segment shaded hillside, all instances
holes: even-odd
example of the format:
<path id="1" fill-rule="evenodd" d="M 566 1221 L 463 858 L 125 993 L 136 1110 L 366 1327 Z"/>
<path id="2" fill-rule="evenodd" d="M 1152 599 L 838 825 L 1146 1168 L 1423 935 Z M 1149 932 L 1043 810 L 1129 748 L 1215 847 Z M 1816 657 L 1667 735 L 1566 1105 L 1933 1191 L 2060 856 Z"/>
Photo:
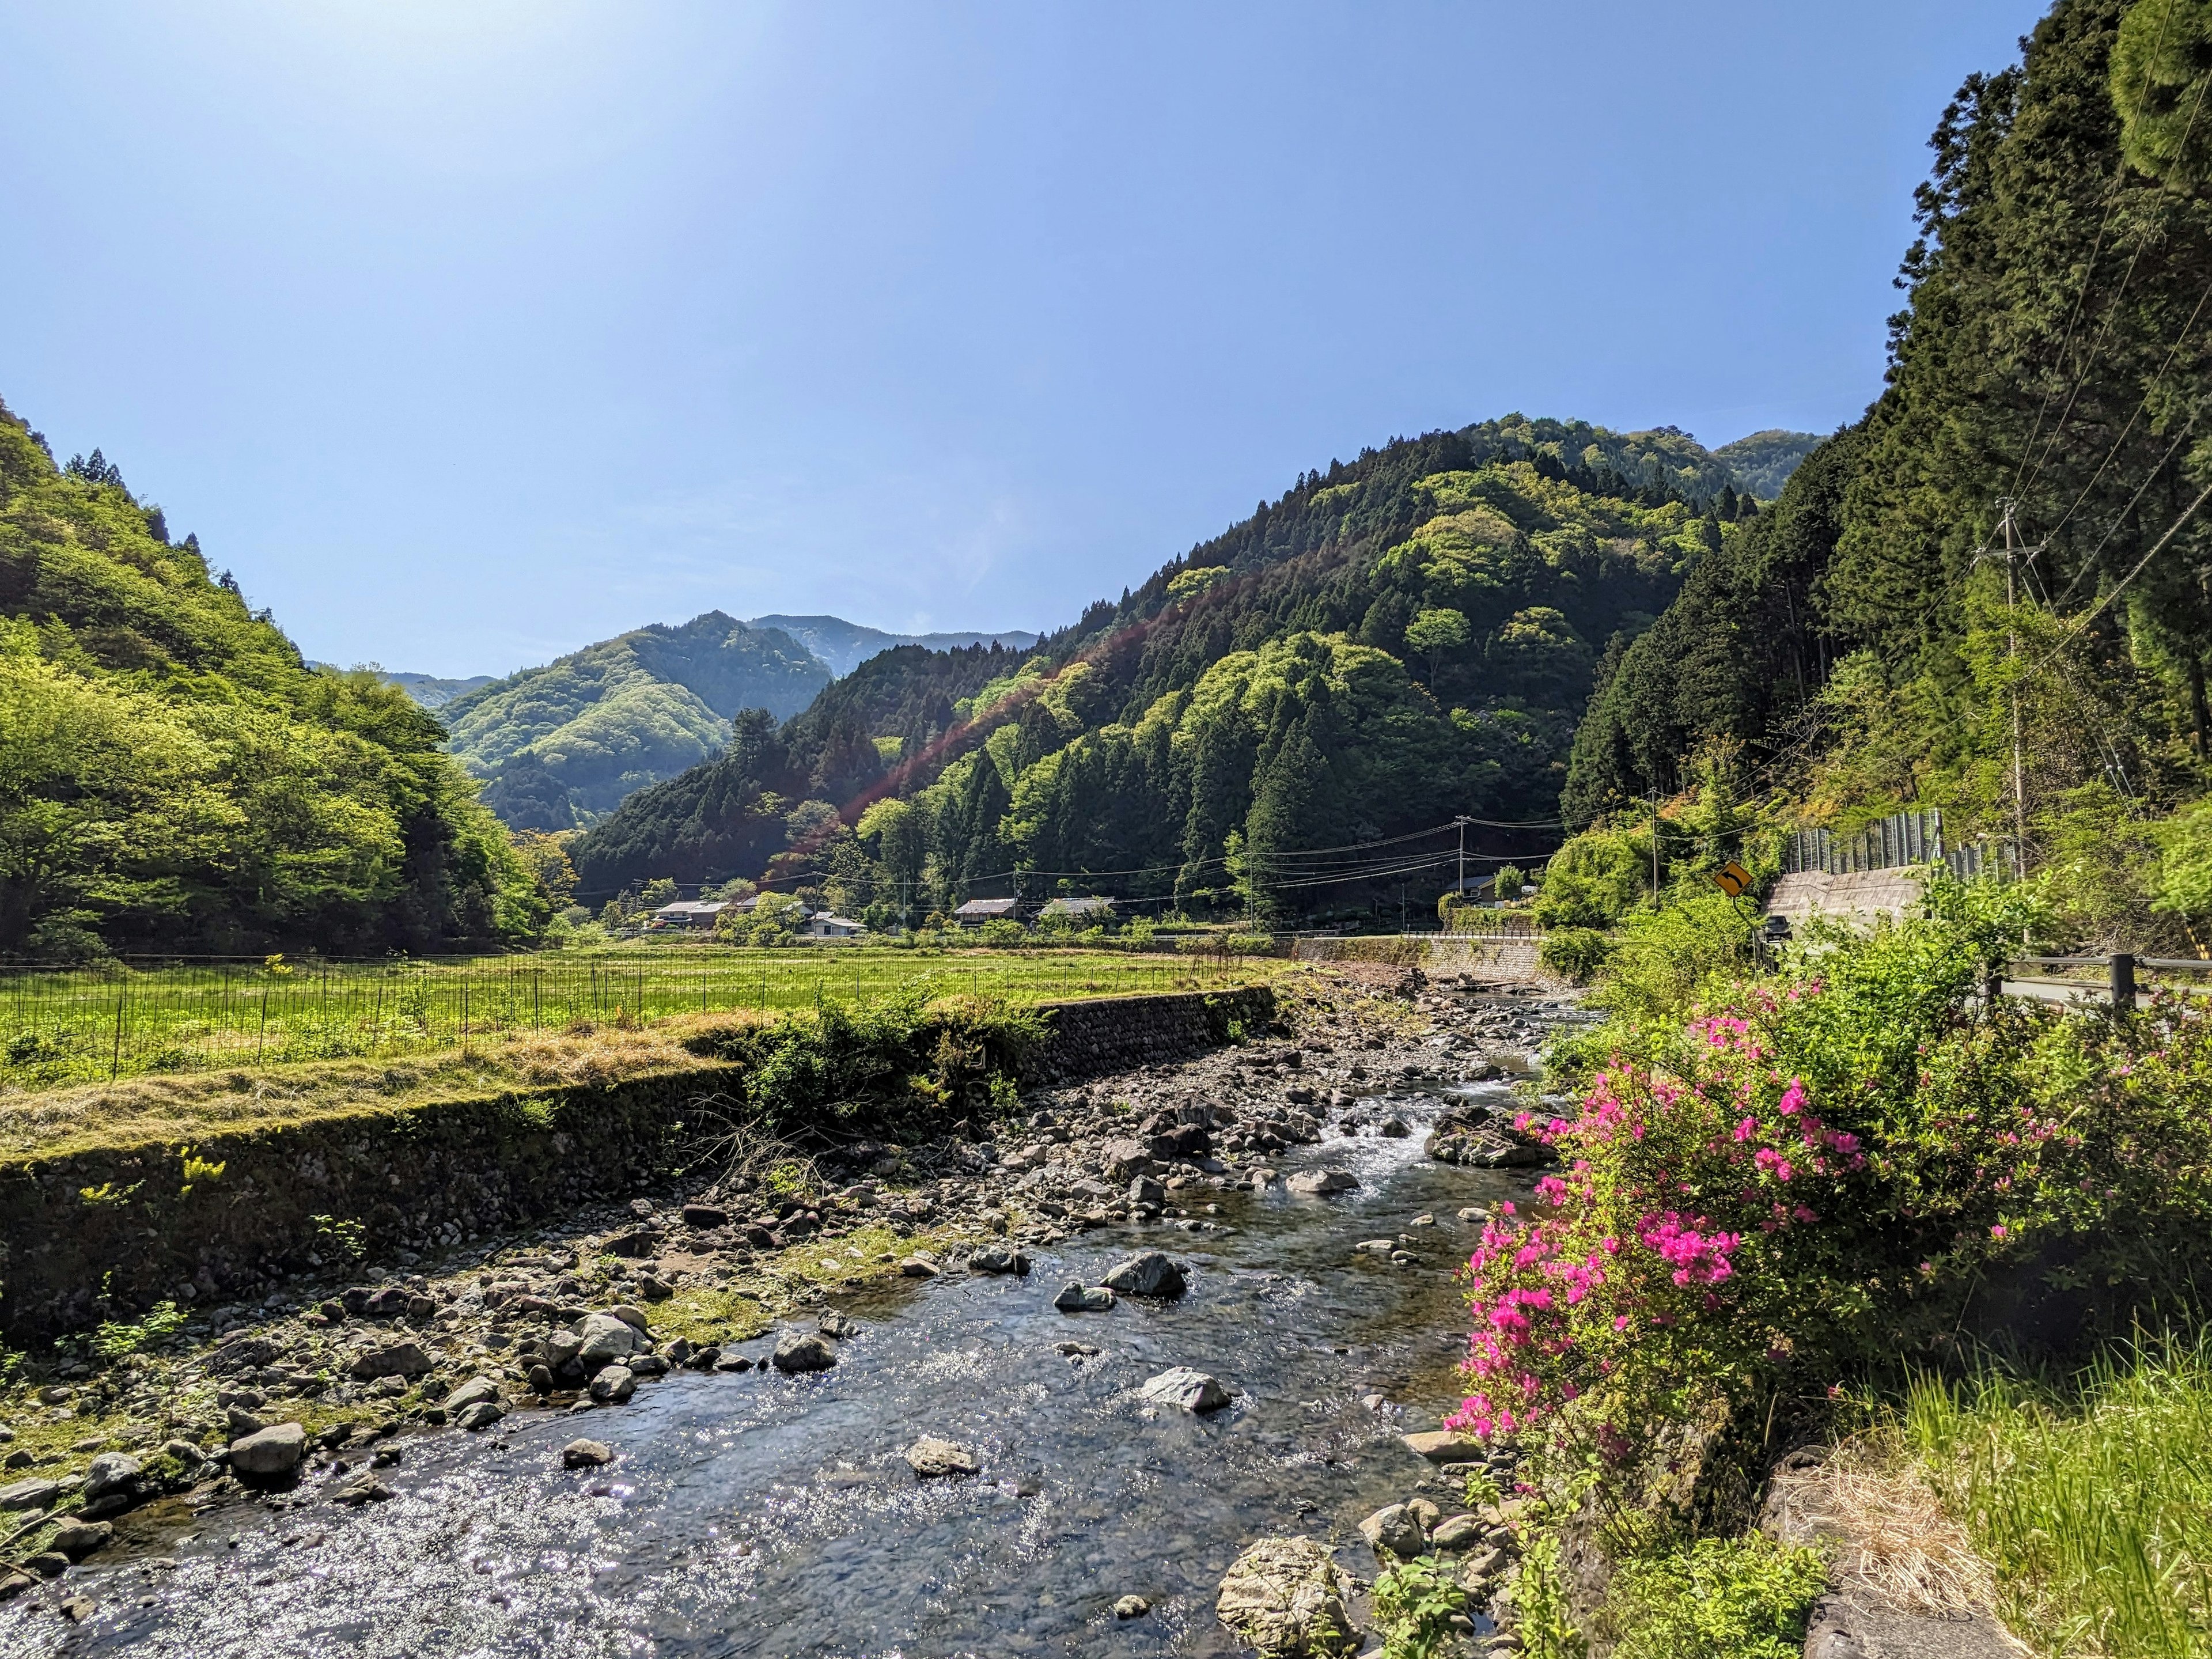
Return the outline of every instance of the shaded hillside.
<path id="1" fill-rule="evenodd" d="M 460 678 L 443 678 L 416 672 L 378 670 L 379 677 L 386 682 L 397 686 L 423 708 L 435 709 L 495 683 L 495 676 L 480 675 Z"/>
<path id="2" fill-rule="evenodd" d="M 603 816 L 634 790 L 680 772 L 719 752 L 729 736 L 731 717 L 744 708 L 762 708 L 780 718 L 802 709 L 830 678 L 830 670 L 799 643 L 779 630 L 757 629 L 713 611 L 679 626 L 653 625 L 600 642 L 544 666 L 525 670 L 454 701 L 443 710 L 454 753 L 472 775 L 486 780 L 485 803 L 515 829 L 564 830 Z"/>
<path id="3" fill-rule="evenodd" d="M 860 664 L 885 650 L 908 645 L 939 651 L 994 644 L 1018 650 L 1035 645 L 1040 635 L 1023 629 L 991 632 L 957 630 L 916 634 L 890 633 L 830 616 L 769 615 L 750 619 L 748 627 L 779 629 L 805 647 L 839 676 L 852 672 Z"/>
<path id="4" fill-rule="evenodd" d="M 2131 871 L 2190 868 L 2191 833 L 2146 826 L 2203 788 L 2212 722 L 2204 683 L 2212 647 L 2212 524 L 2200 510 L 2212 472 L 2203 413 L 2212 392 L 2212 337 L 2203 305 L 2212 284 L 2212 162 L 2175 114 L 2212 61 L 2212 26 L 2193 10 L 2163 34 L 2154 9 L 2109 0 L 2062 0 L 2034 30 L 2020 65 L 1969 78 L 1935 131 L 1935 173 L 1917 194 L 1921 234 L 1903 262 L 1909 302 L 1893 321 L 1888 385 L 1862 421 L 1810 457 L 1749 532 L 1697 572 L 1662 621 L 1610 662 L 1575 750 L 1566 811 L 1579 823 L 1650 790 L 1684 785 L 1692 751 L 1717 738 L 1734 746 L 1743 782 L 1789 792 L 1808 822 L 1849 823 L 1905 805 L 1943 805 L 1954 830 L 2027 831 L 2030 863 L 2079 859 L 2116 912 Z"/>
<path id="5" fill-rule="evenodd" d="M 228 574 L 213 579 L 193 538 L 173 544 L 159 507 L 141 506 L 100 456 L 58 470 L 40 440 L 0 405 L 0 955 L 69 960 L 108 950 L 194 953 L 304 949 L 365 954 L 489 945 L 531 932 L 545 914 L 538 890 L 459 769 L 438 747 L 445 735 L 434 718 L 371 673 L 313 671 L 264 612 L 252 612 Z"/>
<path id="6" fill-rule="evenodd" d="M 1793 472 L 1823 441 L 1820 435 L 1776 428 L 1755 433 L 1718 447 L 1712 453 L 1729 466 L 1741 488 L 1747 488 L 1761 501 L 1775 500 Z"/>
<path id="7" fill-rule="evenodd" d="M 767 872 L 817 883 L 838 903 L 946 905 L 982 890 L 1094 888 L 1133 898 L 1285 914 L 1358 901 L 1366 889 L 1290 869 L 1310 850 L 1429 828 L 1458 811 L 1504 819 L 1552 817 L 1574 727 L 1607 642 L 1648 626 L 1693 564 L 1741 532 L 1733 473 L 1679 432 L 1632 434 L 1517 416 L 1392 445 L 1301 477 L 1286 495 L 1116 600 L 1102 601 L 1031 653 L 894 652 L 862 666 L 778 733 L 757 722 L 722 761 L 629 800 L 573 849 L 585 889 L 604 894 L 653 875 L 698 883 Z"/>

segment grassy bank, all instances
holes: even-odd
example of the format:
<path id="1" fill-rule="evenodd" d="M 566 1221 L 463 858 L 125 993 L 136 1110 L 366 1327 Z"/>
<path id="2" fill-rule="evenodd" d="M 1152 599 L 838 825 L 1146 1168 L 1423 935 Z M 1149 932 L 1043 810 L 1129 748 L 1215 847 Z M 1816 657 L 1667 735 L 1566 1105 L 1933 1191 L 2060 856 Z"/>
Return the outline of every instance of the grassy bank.
<path id="1" fill-rule="evenodd" d="M 144 1076 L 270 1071 L 319 1061 L 406 1060 L 453 1049 L 467 1054 L 564 1032 L 629 1027 L 691 1014 L 790 1012 L 833 1003 L 963 994 L 1018 1005 L 1065 998 L 1211 989 L 1267 973 L 1267 961 L 1193 957 L 1151 957 L 1113 951 L 677 947 L 602 952 L 538 952 L 443 962 L 289 963 L 280 960 L 46 972 L 25 969 L 0 976 L 0 1096 Z"/>
<path id="2" fill-rule="evenodd" d="M 1899 1437 L 1928 1482 L 1993 1570 L 2000 1610 L 2009 1627 L 2051 1659 L 2083 1655 L 2108 1659 L 2197 1659 L 2212 1653 L 2212 1348 L 2202 1336 L 2103 1355 L 2073 1376 L 2035 1380 L 1992 1368 L 1966 1382 L 1926 1379 L 1915 1383 L 1898 1415 Z"/>

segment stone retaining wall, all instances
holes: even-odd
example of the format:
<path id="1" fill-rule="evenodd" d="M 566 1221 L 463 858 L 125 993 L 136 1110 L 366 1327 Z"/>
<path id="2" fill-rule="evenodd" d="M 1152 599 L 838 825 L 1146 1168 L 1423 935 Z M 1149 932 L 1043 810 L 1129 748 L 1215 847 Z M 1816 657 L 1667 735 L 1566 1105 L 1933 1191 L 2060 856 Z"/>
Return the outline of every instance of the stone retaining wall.
<path id="1" fill-rule="evenodd" d="M 331 1117 L 194 1140 L 189 1180 L 184 1148 L 157 1144 L 0 1164 L 0 1336 L 18 1342 L 136 1315 L 161 1301 L 234 1299 L 284 1274 L 337 1256 L 331 1221 L 356 1228 L 371 1255 L 425 1251 L 637 1191 L 677 1170 L 715 1097 L 741 1094 L 744 1067 L 735 1061 L 707 1060 L 606 1085 L 560 1085 Z M 1263 988 L 1227 993 L 1172 994 L 1048 1005 L 1051 1037 L 1027 1062 L 1024 1081 L 1060 1081 L 1181 1060 L 1273 1019 L 1273 994 Z"/>
<path id="2" fill-rule="evenodd" d="M 1541 940 L 1537 938 L 1439 934 L 1299 939 L 1295 945 L 1296 959 L 1312 962 L 1361 961 L 1420 968 L 1426 973 L 1467 973 L 1486 978 L 1533 981 L 1554 985 L 1562 983 L 1540 968 L 1538 958 Z"/>

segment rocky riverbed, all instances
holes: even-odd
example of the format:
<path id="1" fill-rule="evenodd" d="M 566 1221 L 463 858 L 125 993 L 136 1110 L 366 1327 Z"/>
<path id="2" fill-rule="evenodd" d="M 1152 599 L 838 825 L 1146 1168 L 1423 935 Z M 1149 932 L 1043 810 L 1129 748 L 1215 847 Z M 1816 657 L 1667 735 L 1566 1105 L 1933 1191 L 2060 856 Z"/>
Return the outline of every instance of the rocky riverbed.
<path id="1" fill-rule="evenodd" d="M 1290 1001 L 1288 1028 L 1188 1063 L 1033 1093 L 1018 1115 L 919 1147 L 853 1143 L 811 1161 L 759 1154 L 629 1206 L 513 1239 L 465 1243 L 447 1260 L 384 1264 L 215 1317 L 147 1351 L 33 1379 L 7 1405 L 9 1555 L 0 1652 L 137 1645 L 161 1654 L 280 1654 L 333 1644 L 359 1653 L 1227 1653 L 1268 1637 L 1267 1585 L 1237 1559 L 1261 1540 L 1305 1537 L 1334 1560 L 1349 1620 L 1387 1551 L 1455 1550 L 1486 1585 L 1510 1571 L 1510 1515 L 1467 1510 L 1461 1449 L 1401 1437 L 1435 1428 L 1453 1393 L 1460 1320 L 1453 1278 L 1486 1206 L 1514 1192 L 1530 1148 L 1509 1127 L 1529 1052 L 1568 1006 L 1533 988 L 1315 980 Z"/>

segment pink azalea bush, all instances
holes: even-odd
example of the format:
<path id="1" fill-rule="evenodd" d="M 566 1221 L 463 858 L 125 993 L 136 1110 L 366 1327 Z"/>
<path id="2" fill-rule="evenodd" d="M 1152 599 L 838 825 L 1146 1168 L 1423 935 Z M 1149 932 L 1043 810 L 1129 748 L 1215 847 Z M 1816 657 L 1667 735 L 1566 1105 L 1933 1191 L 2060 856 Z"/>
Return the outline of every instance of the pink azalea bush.
<path id="1" fill-rule="evenodd" d="M 1843 1367 L 1904 1347 L 1956 1318 L 1962 1294 L 1992 1263 L 2039 1251 L 2077 1276 L 2117 1278 L 2080 1248 L 2118 1208 L 2183 1218 L 2162 1262 L 2189 1261 L 2210 1194 L 2193 1186 L 2212 1166 L 2203 1103 L 2212 1098 L 2212 1024 L 2202 1009 L 2166 1006 L 2132 1024 L 2069 1019 L 2008 1003 L 1987 1011 L 1974 995 L 1988 959 L 2004 951 L 2002 929 L 1957 915 L 1912 923 L 1823 956 L 1818 974 L 1738 984 L 1662 1037 L 1633 1033 L 1588 1078 L 1570 1114 L 1522 1119 L 1558 1157 L 1527 1206 L 1498 1206 L 1468 1264 L 1474 1328 L 1463 1367 L 1468 1394 L 1451 1425 L 1486 1438 L 1547 1431 L 1620 1460 L 1712 1399 L 1792 1387 L 1818 1392 Z M 2086 1114 L 2081 1097 L 2102 1091 L 2106 1109 Z M 2122 1270 L 2140 1284 L 2149 1270 L 2138 1260 Z"/>

